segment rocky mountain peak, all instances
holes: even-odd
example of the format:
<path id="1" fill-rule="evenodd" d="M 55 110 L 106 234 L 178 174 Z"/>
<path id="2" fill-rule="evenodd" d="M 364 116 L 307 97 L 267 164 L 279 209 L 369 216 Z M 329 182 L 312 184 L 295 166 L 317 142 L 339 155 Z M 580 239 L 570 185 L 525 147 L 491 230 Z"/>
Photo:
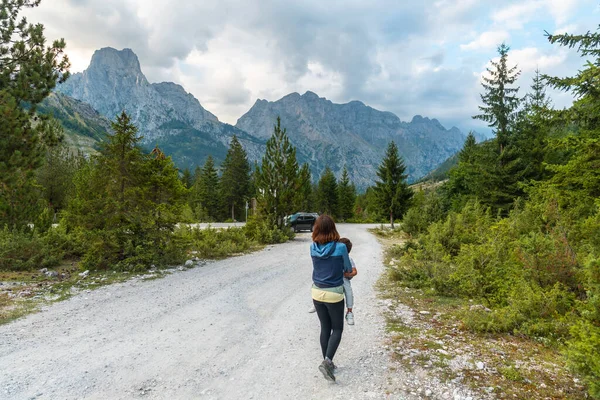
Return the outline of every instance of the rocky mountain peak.
<path id="1" fill-rule="evenodd" d="M 88 69 L 100 68 L 101 67 L 108 69 L 114 69 L 127 70 L 130 72 L 141 73 L 141 67 L 137 55 L 130 49 L 126 48 L 122 50 L 118 50 L 110 47 L 106 47 L 95 51 L 93 55 Z"/>
<path id="2" fill-rule="evenodd" d="M 308 100 L 318 100 L 319 98 L 319 96 L 315 93 L 311 91 L 306 91 L 302 97 L 303 99 Z"/>

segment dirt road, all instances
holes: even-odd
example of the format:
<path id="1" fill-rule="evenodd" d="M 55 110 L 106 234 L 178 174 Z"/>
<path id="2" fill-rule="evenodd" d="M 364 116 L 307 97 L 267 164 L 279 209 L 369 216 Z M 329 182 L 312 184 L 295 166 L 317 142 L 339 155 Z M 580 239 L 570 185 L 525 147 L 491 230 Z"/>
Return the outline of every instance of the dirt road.
<path id="1" fill-rule="evenodd" d="M 107 286 L 53 305 L 41 312 L 0 327 L 0 399 L 124 399 L 137 398 L 160 399 L 345 399 L 385 398 L 387 355 L 381 350 L 384 322 L 380 314 L 373 286 L 382 271 L 381 247 L 364 225 L 339 225 L 340 233 L 352 239 L 354 246 L 351 254 L 360 270 L 354 281 L 356 326 L 346 326 L 335 361 L 339 368 L 337 384 L 328 383 L 317 369 L 321 359 L 318 341 L 319 325 L 316 315 L 306 312 L 310 306 L 311 263 L 309 255 L 310 233 L 301 233 L 293 242 L 269 247 L 257 253 L 216 262 L 151 281 L 135 281 Z"/>

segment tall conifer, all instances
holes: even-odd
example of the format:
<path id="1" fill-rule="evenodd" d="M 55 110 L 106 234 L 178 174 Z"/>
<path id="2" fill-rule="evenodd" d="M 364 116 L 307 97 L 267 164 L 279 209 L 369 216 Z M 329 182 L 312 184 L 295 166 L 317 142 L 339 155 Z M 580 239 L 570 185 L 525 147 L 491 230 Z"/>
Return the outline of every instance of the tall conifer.
<path id="1" fill-rule="evenodd" d="M 516 112 L 521 100 L 517 95 L 519 88 L 509 86 L 515 83 L 520 73 L 516 66 L 509 68 L 507 64 L 509 47 L 503 43 L 498 47 L 499 61 L 491 61 L 492 68 L 487 68 L 488 76 L 484 76 L 482 85 L 484 89 L 484 93 L 480 95 L 484 105 L 479 107 L 481 114 L 472 117 L 487 122 L 494 130 L 501 155 L 509 141 L 511 125 L 514 121 L 516 116 Z"/>
<path id="2" fill-rule="evenodd" d="M 376 200 L 380 213 L 389 218 L 392 229 L 394 226 L 394 220 L 398 218 L 402 218 L 409 206 L 413 194 L 412 190 L 408 187 L 406 169 L 405 165 L 402 159 L 399 155 L 397 145 L 392 141 L 388 146 L 385 157 L 382 162 L 377 171 L 379 179 L 374 187 Z"/>
<path id="3" fill-rule="evenodd" d="M 54 124 L 49 123 L 49 117 L 36 117 L 37 122 L 33 124 L 37 104 L 47 97 L 58 82 L 64 81 L 68 76 L 69 60 L 63 53 L 65 46 L 64 40 L 60 39 L 47 48 L 43 24 L 29 24 L 25 18 L 18 20 L 19 14 L 24 8 L 32 8 L 39 5 L 40 0 L 3 0 L 0 6 L 0 135 L 0 213 L 0 226 L 23 227 L 35 221 L 36 215 L 40 210 L 38 206 L 39 191 L 34 182 L 35 170 L 42 165 L 46 147 L 57 143 L 61 133 Z"/>
<path id="4" fill-rule="evenodd" d="M 257 192 L 260 210 L 267 216 L 279 227 L 283 226 L 285 216 L 294 212 L 294 202 L 298 181 L 298 163 L 296 157 L 296 150 L 289 140 L 285 128 L 281 129 L 281 120 L 278 116 L 271 139 L 267 140 L 266 151 L 257 175 Z"/>
<path id="5" fill-rule="evenodd" d="M 318 206 L 320 212 L 334 217 L 338 217 L 338 185 L 335 176 L 329 167 L 326 167 L 318 183 L 317 196 Z"/>
<path id="6" fill-rule="evenodd" d="M 231 141 L 229 149 L 225 160 L 223 164 L 223 171 L 220 182 L 220 187 L 221 197 L 232 220 L 240 219 L 241 211 L 244 208 L 245 202 L 249 200 L 250 182 L 250 167 L 246 153 L 236 136 L 234 135 Z M 236 209 L 239 215 L 236 218 Z"/>

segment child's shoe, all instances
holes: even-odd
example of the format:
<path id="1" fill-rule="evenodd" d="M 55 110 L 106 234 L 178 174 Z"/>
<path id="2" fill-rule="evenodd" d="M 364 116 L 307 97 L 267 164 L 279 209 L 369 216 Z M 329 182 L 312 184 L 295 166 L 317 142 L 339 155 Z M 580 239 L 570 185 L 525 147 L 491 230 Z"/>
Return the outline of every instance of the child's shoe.
<path id="1" fill-rule="evenodd" d="M 354 320 L 353 313 L 351 312 L 347 312 L 346 317 L 345 317 L 348 324 L 349 325 L 354 325 Z"/>
<path id="2" fill-rule="evenodd" d="M 316 309 L 313 305 L 308 311 L 308 313 L 315 313 L 316 311 Z"/>

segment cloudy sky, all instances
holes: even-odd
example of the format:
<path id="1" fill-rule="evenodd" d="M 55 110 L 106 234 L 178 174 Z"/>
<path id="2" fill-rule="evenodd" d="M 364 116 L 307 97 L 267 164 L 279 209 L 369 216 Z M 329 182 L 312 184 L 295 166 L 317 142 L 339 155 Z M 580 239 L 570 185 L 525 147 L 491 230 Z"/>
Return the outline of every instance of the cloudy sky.
<path id="1" fill-rule="evenodd" d="M 479 105 L 480 78 L 490 59 L 495 57 L 497 45 L 504 41 L 512 48 L 508 58 L 522 70 L 520 84 L 523 95 L 529 87 L 533 71 L 538 68 L 544 73 L 560 76 L 573 74 L 584 62 L 574 51 L 549 45 L 543 31 L 578 33 L 597 29 L 600 13 L 597 0 L 377 0 L 188 0 L 43 0 L 40 7 L 27 13 L 29 20 L 44 23 L 48 39 L 66 38 L 73 73 L 85 70 L 95 49 L 103 47 L 130 48 L 139 56 L 143 71 L 151 82 L 172 81 L 182 85 L 199 99 L 203 106 L 224 121 L 234 124 L 259 98 L 274 101 L 289 93 L 310 90 L 337 103 L 359 100 L 375 108 L 393 112 L 406 121 L 416 114 L 437 118 L 448 127 L 454 125 L 465 131 L 471 129 L 486 131 L 485 125 L 471 119 Z M 555 106 L 566 107 L 572 100 L 568 94 L 551 93 Z"/>

